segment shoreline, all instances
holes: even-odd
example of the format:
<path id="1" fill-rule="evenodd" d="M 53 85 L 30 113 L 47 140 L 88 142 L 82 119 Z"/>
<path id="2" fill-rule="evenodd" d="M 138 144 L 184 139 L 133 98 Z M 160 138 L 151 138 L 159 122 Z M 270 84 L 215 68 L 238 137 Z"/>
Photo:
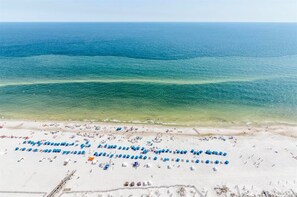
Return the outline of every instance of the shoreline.
<path id="1" fill-rule="evenodd" d="M 120 127 L 127 130 L 133 128 L 143 132 L 150 133 L 150 132 L 159 133 L 167 133 L 183 135 L 188 136 L 199 136 L 222 135 L 233 135 L 237 136 L 242 135 L 252 135 L 258 132 L 268 132 L 286 136 L 290 137 L 297 138 L 297 124 L 282 123 L 268 123 L 268 122 L 261 124 L 232 125 L 224 126 L 225 125 L 203 126 L 198 126 L 191 125 L 187 126 L 183 125 L 166 125 L 152 124 L 134 123 L 112 122 L 103 122 L 84 120 L 86 121 L 74 121 L 70 120 L 68 121 L 58 120 L 54 121 L 50 120 L 43 121 L 35 120 L 28 120 L 6 119 L 0 119 L 0 125 L 13 129 L 32 129 L 36 130 L 40 128 L 47 130 L 53 130 L 58 129 L 67 132 L 74 132 L 81 131 L 83 128 L 87 131 L 96 131 L 96 127 L 105 127 L 105 130 L 113 131 L 116 128 Z"/>

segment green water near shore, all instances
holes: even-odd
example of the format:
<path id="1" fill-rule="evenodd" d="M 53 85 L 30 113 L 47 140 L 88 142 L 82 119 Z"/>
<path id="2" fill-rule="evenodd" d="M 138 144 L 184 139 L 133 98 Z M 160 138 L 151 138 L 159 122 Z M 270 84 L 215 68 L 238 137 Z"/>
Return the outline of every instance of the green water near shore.
<path id="1" fill-rule="evenodd" d="M 249 122 L 288 122 L 295 123 L 297 119 L 297 56 L 271 57 L 203 57 L 184 60 L 151 60 L 109 56 L 105 57 L 47 55 L 45 56 L 15 57 L 0 57 L 0 115 L 6 118 L 49 120 L 87 120 L 160 124 L 197 125 L 230 124 L 243 124 Z"/>

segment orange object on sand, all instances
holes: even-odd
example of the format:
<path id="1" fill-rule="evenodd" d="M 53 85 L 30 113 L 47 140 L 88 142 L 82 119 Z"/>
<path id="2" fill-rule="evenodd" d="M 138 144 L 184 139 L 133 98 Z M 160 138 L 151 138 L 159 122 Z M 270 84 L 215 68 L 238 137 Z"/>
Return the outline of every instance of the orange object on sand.
<path id="1" fill-rule="evenodd" d="M 94 157 L 90 157 L 89 156 L 88 161 L 93 161 L 94 159 Z"/>

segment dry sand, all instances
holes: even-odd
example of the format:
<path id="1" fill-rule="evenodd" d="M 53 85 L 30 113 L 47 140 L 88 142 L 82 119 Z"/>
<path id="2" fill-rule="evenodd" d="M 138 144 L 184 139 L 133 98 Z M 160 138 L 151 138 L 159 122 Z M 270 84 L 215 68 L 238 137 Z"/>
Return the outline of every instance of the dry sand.
<path id="1" fill-rule="evenodd" d="M 27 197 L 48 196 L 56 187 L 57 191 L 52 196 L 72 197 L 87 196 L 203 196 L 296 196 L 297 190 L 297 127 L 293 125 L 275 125 L 231 127 L 227 128 L 173 127 L 168 126 L 115 124 L 83 122 L 45 122 L 0 120 L 0 197 L 21 196 Z M 33 145 L 26 143 L 30 140 L 43 143 L 47 141 L 58 143 L 65 142 L 74 143 L 74 146 L 67 146 Z M 116 158 L 118 154 L 140 155 L 147 156 L 147 159 Z M 87 160 L 95 153 L 104 152 L 114 157 L 95 156 L 93 162 Z M 206 150 L 227 152 L 226 156 L 205 154 Z M 142 155 L 140 150 L 134 152 L 130 146 L 143 147 L 149 152 Z M 104 148 L 97 148 L 99 144 L 117 145 L 117 148 L 110 149 Z M 85 151 L 85 154 L 62 154 L 63 151 Z M 61 153 L 44 153 L 45 149 L 61 149 Z M 157 154 L 152 151 L 162 149 L 174 151 L 166 153 Z M 191 149 L 204 151 L 199 156 L 191 153 Z M 178 154 L 175 150 L 187 150 L 187 154 Z M 119 146 L 129 147 L 129 150 L 118 150 Z M 139 166 L 133 167 L 133 162 L 138 162 Z M 15 151 L 15 147 L 27 149 Z M 81 148 L 80 144 L 92 146 Z M 103 169 L 106 164 L 110 166 L 107 170 Z M 161 158 L 167 158 L 170 160 L 164 162 Z M 65 183 L 58 187 L 63 179 Z M 38 152 L 31 152 L 37 147 Z M 217 159 L 220 164 L 214 164 Z M 224 161 L 230 161 L 227 166 Z M 64 161 L 69 161 L 66 166 Z M 127 181 L 129 186 L 124 186 Z M 199 163 L 194 162 L 199 159 Z M 130 186 L 133 181 L 134 186 Z M 176 162 L 177 157 L 180 161 Z M 207 159 L 210 163 L 206 164 Z"/>

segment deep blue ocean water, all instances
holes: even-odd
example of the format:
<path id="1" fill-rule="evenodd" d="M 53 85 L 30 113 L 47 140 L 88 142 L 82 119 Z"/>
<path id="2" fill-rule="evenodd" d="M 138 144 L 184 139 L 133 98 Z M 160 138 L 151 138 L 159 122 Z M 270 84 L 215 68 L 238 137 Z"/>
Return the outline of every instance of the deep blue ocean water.
<path id="1" fill-rule="evenodd" d="M 281 122 L 297 123 L 297 24 L 289 23 L 280 24 L 274 23 L 0 23 L 0 115 L 6 118 L 35 119 L 61 119 L 113 121 L 126 121 L 153 123 L 199 124 L 211 124 Z"/>

